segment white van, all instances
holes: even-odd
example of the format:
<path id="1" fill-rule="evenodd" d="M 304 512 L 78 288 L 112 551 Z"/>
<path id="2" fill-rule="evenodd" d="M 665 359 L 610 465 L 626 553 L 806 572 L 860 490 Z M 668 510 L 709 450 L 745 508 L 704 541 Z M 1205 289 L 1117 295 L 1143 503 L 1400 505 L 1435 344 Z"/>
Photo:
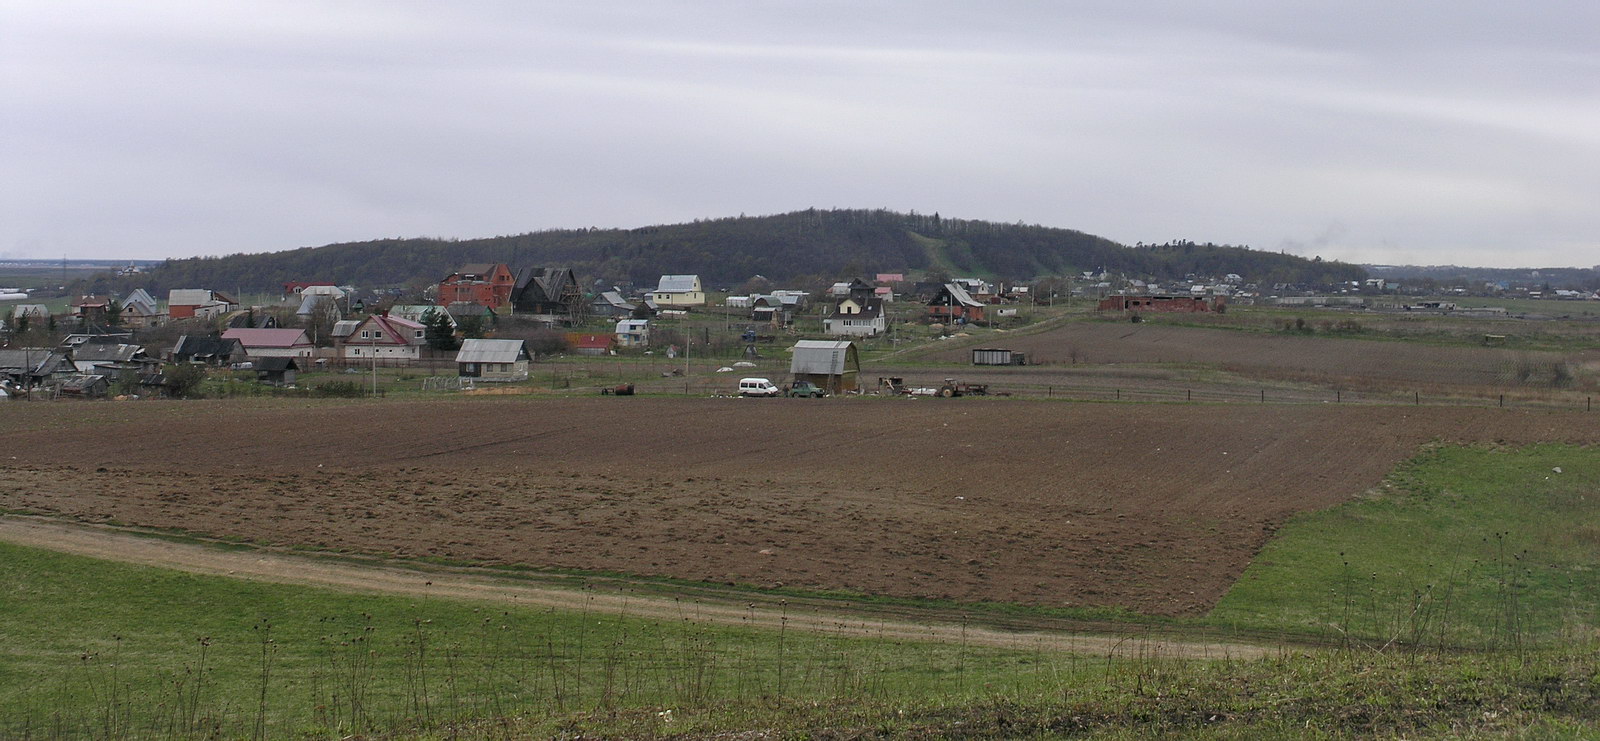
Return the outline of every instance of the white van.
<path id="1" fill-rule="evenodd" d="M 739 383 L 739 395 L 744 396 L 751 396 L 774 397 L 781 395 L 781 389 L 765 378 L 742 378 Z"/>

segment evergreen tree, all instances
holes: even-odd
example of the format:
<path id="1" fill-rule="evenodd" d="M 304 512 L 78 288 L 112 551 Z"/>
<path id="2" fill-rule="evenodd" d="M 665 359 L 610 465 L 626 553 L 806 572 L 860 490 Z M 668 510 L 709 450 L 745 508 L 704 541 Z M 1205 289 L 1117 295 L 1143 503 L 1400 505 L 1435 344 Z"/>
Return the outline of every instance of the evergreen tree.
<path id="1" fill-rule="evenodd" d="M 456 350 L 459 346 L 448 316 L 441 310 L 431 308 L 423 313 L 421 319 L 425 329 L 425 339 L 430 348 L 441 351 Z"/>

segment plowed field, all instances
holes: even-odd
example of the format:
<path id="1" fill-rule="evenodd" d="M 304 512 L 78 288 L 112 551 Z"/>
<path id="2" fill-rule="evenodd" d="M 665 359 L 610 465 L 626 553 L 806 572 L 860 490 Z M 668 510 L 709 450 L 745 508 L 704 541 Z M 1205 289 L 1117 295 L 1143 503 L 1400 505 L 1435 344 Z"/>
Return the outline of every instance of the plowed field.
<path id="1" fill-rule="evenodd" d="M 1232 330 L 1119 322 L 1091 321 L 1071 323 L 1049 331 L 991 342 L 1024 353 L 1035 363 L 1188 363 L 1212 366 L 1255 377 L 1336 384 L 1355 388 L 1400 388 L 1425 391 L 1453 387 L 1510 387 L 1549 381 L 1551 364 L 1568 363 L 1574 376 L 1567 384 L 1576 387 L 1590 385 L 1600 369 L 1600 352 L 1576 353 L 1531 352 L 1487 347 L 1436 346 L 1419 343 L 1257 333 Z M 927 357 L 944 362 L 970 362 L 970 347 L 944 349 Z"/>
<path id="2" fill-rule="evenodd" d="M 1154 614 L 1189 614 L 1212 606 L 1278 525 L 1295 512 L 1332 505 L 1359 494 L 1428 441 L 1600 441 L 1600 415 L 1459 408 L 1141 406 L 981 400 L 769 400 L 626 398 L 551 400 L 516 398 L 404 402 L 222 402 L 11 405 L 1 409 L 0 507 L 312 547 L 653 575 L 747 584 L 846 589 L 867 593 L 1056 605 L 1115 605 Z"/>

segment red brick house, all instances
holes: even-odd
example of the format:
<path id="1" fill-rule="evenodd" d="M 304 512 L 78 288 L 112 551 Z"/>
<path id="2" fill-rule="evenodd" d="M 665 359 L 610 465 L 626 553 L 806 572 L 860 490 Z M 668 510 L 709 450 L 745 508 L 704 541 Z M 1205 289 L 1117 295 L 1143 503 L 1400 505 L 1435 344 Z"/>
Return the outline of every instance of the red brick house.
<path id="1" fill-rule="evenodd" d="M 512 305 L 512 294 L 515 287 L 515 277 L 506 264 L 468 264 L 440 281 L 436 303 L 442 305 L 460 302 L 471 302 L 496 310 L 509 311 Z"/>
<path id="2" fill-rule="evenodd" d="M 1213 300 L 1205 297 L 1148 295 L 1114 295 L 1101 300 L 1097 307 L 1099 311 L 1200 313 L 1216 311 L 1224 304 L 1225 298 L 1218 296 Z"/>

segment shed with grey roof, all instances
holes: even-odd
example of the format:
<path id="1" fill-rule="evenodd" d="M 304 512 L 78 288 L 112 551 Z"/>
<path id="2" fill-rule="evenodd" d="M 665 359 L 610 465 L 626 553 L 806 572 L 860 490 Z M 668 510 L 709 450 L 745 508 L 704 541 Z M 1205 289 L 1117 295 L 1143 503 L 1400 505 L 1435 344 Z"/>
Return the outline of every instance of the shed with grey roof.
<path id="1" fill-rule="evenodd" d="M 792 348 L 791 372 L 795 382 L 807 381 L 834 394 L 857 390 L 860 365 L 858 349 L 853 341 L 800 340 Z"/>
<path id="2" fill-rule="evenodd" d="M 500 381 L 507 382 L 528 380 L 530 357 L 523 340 L 507 339 L 465 339 L 457 355 L 458 373 L 460 377 L 489 381 Z"/>

